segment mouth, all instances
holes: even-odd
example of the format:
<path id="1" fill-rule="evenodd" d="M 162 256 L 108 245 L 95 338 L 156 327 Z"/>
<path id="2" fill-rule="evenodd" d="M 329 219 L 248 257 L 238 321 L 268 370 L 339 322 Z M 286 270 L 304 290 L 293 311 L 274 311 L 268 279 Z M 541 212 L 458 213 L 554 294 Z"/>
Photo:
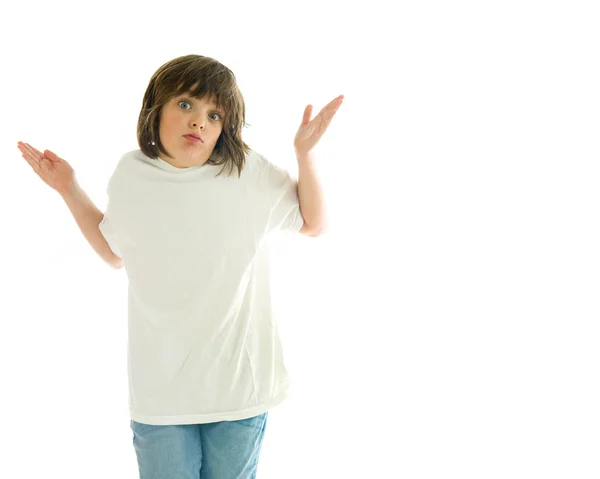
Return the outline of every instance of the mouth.
<path id="1" fill-rule="evenodd" d="M 203 140 L 201 138 L 194 135 L 184 135 L 184 139 L 185 138 L 193 142 L 203 142 Z"/>

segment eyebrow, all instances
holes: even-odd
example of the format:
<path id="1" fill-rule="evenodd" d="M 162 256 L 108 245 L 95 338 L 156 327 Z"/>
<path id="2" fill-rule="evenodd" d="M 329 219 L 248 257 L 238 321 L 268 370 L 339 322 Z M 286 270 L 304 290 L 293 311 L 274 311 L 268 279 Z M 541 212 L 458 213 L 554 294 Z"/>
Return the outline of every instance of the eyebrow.
<path id="1" fill-rule="evenodd" d="M 191 100 L 192 101 L 197 100 L 196 98 L 189 94 L 183 93 L 176 98 L 181 99 Z M 221 108 L 217 108 L 217 106 L 213 103 L 208 104 L 215 110 L 220 112 L 220 113 L 224 114 L 224 110 Z"/>

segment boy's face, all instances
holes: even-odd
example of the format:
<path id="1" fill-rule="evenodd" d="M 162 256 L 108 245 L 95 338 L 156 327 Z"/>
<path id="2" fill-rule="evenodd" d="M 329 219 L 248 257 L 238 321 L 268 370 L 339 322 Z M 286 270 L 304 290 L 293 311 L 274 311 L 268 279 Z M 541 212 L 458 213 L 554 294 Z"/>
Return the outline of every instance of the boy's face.
<path id="1" fill-rule="evenodd" d="M 160 119 L 160 140 L 166 150 L 172 158 L 161 158 L 176 167 L 185 168 L 192 166 L 201 166 L 207 161 L 212 153 L 223 128 L 224 110 L 216 108 L 216 104 L 210 99 L 206 98 L 199 100 L 188 94 L 182 94 L 171 99 L 162 109 Z M 196 142 L 184 137 L 191 134 L 199 136 L 202 141 Z"/>

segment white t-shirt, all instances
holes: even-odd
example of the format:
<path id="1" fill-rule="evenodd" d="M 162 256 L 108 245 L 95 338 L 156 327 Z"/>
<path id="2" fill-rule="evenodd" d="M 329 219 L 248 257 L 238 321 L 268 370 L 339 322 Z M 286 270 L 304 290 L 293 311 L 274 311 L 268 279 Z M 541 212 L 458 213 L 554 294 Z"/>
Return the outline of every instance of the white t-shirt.
<path id="1" fill-rule="evenodd" d="M 287 171 L 276 166 L 254 151 L 249 154 L 239 179 L 236 167 L 229 177 L 227 167 L 219 177 L 215 176 L 223 166 L 206 165 L 178 169 L 160 158 L 151 159 L 137 149 L 123 155 L 108 183 L 108 204 L 100 229 L 114 253 L 122 258 L 128 279 L 128 360 L 130 417 L 137 422 L 156 425 L 191 424 L 244 419 L 261 414 L 281 403 L 287 397 L 290 381 L 284 363 L 279 333 L 271 305 L 267 236 L 276 231 L 298 232 L 304 223 L 297 194 L 297 183 Z"/>

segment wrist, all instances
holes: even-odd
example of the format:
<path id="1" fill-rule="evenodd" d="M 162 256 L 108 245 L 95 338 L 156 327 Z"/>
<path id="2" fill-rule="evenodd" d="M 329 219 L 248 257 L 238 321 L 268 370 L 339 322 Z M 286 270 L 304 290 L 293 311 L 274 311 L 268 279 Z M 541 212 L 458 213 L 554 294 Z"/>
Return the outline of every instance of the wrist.
<path id="1" fill-rule="evenodd" d="M 305 162 L 309 163 L 313 161 L 314 161 L 315 157 L 314 153 L 310 151 L 305 153 L 300 153 L 296 152 L 296 157 L 299 163 L 300 162 Z"/>
<path id="2" fill-rule="evenodd" d="M 62 198 L 66 200 L 73 196 L 77 194 L 80 189 L 79 184 L 75 181 L 66 186 L 56 190 Z"/>

